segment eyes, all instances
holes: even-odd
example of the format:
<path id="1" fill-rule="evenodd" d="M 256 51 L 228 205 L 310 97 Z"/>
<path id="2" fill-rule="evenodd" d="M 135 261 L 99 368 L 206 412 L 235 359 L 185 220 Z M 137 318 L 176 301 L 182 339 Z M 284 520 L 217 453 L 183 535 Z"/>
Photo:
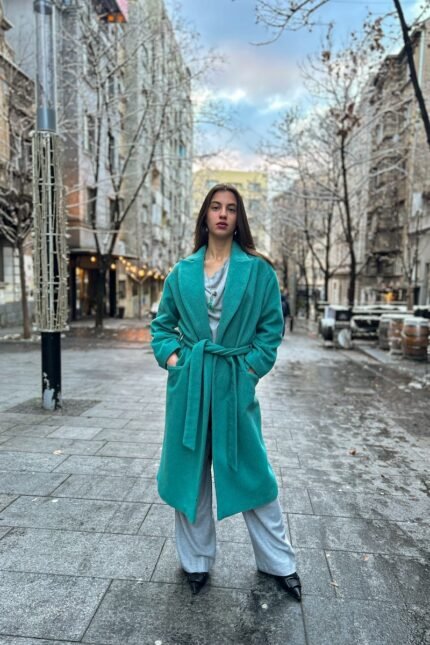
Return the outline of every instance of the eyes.
<path id="1" fill-rule="evenodd" d="M 210 210 L 215 212 L 220 210 L 221 208 L 221 204 L 217 203 L 214 203 L 210 205 Z M 227 211 L 231 213 L 235 213 L 237 212 L 237 208 L 236 205 L 232 204 L 228 204 L 230 205 L 227 205 Z"/>

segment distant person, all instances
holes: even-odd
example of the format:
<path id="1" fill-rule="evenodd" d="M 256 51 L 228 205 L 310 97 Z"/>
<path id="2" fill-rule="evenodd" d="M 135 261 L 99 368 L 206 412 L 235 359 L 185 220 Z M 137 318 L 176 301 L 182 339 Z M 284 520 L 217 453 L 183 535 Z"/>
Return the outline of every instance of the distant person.
<path id="1" fill-rule="evenodd" d="M 168 371 L 165 433 L 158 477 L 158 491 L 163 500 L 175 508 L 175 533 L 178 555 L 192 592 L 197 593 L 205 585 L 216 554 L 216 539 L 212 505 L 211 463 L 214 471 L 218 520 L 242 512 L 249 532 L 258 569 L 276 578 L 283 589 L 300 601 L 301 585 L 297 572 L 295 554 L 286 536 L 282 512 L 278 499 L 278 487 L 261 435 L 259 404 L 255 396 L 255 388 L 259 380 L 273 368 L 282 332 L 282 316 L 278 280 L 270 262 L 256 251 L 242 199 L 236 188 L 229 185 L 217 185 L 210 190 L 203 203 L 196 222 L 193 254 L 177 263 L 166 280 L 157 316 L 151 325 L 153 350 L 159 365 Z"/>
<path id="2" fill-rule="evenodd" d="M 290 307 L 289 302 L 288 290 L 286 288 L 285 291 L 281 293 L 281 304 L 283 316 L 283 324 L 282 336 L 283 338 L 285 335 L 286 324 L 289 317 L 290 319 L 290 332 L 294 331 L 293 330 L 293 326 Z"/>

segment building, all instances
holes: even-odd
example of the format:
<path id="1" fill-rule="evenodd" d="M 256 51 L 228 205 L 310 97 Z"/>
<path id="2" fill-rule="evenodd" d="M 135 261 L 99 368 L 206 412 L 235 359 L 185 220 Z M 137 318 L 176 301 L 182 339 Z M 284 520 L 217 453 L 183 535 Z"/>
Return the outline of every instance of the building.
<path id="1" fill-rule="evenodd" d="M 369 84 L 369 90 L 361 107 L 361 113 L 367 113 L 369 128 L 368 157 L 371 161 L 366 184 L 367 192 L 367 203 L 365 211 L 366 232 L 362 262 L 363 266 L 359 289 L 361 302 L 403 301 L 409 304 L 430 304 L 430 151 L 411 81 L 404 47 L 398 54 L 387 57 Z M 430 110 L 430 42 L 429 37 L 430 19 L 415 29 L 412 35 L 414 56 L 418 77 L 427 105 Z"/>
<path id="2" fill-rule="evenodd" d="M 162 0 L 65 0 L 56 3 L 56 23 L 58 131 L 64 142 L 64 180 L 68 221 L 70 270 L 70 319 L 93 314 L 101 278 L 105 313 L 112 315 L 138 315 L 158 297 L 164 276 L 181 251 L 184 237 L 180 232 L 190 212 L 192 130 L 189 74 L 184 65 Z M 32 5 L 24 0 L 7 1 L 15 26 L 15 45 L 24 53 L 33 52 L 26 61 L 28 73 L 34 77 L 34 43 Z"/>
<path id="3" fill-rule="evenodd" d="M 130 7 L 126 45 L 128 63 L 125 69 L 125 81 L 128 97 L 125 115 L 126 150 L 142 123 L 145 144 L 136 147 L 131 156 L 125 190 L 132 195 L 142 183 L 139 196 L 132 205 L 120 238 L 136 258 L 139 269 L 132 265 L 131 279 L 122 286 L 128 315 L 137 315 L 140 303 L 146 308 L 159 299 L 164 277 L 170 269 L 185 253 L 190 230 L 191 206 L 193 120 L 192 114 L 190 73 L 184 62 L 162 0 L 136 0 Z M 146 44 L 134 54 L 139 40 Z"/>
<path id="4" fill-rule="evenodd" d="M 216 184 L 232 184 L 237 188 L 243 198 L 251 230 L 257 250 L 271 256 L 271 226 L 268 193 L 268 178 L 266 173 L 255 171 L 224 170 L 212 169 L 202 169 L 194 172 L 193 183 L 193 209 L 195 221 L 201 205 L 208 191 Z"/>
<path id="5" fill-rule="evenodd" d="M 32 191 L 31 176 L 31 131 L 34 127 L 35 114 L 34 107 L 34 84 L 19 65 L 12 47 L 6 42 L 6 34 L 14 27 L 6 17 L 3 6 L 0 0 L 0 198 L 4 204 L 4 212 L 20 212 L 22 225 L 8 225 L 5 219 L 0 222 L 0 325 L 13 325 L 21 322 L 22 318 L 21 274 L 23 275 L 27 293 L 31 301 L 32 277 L 31 240 L 30 236 Z"/>

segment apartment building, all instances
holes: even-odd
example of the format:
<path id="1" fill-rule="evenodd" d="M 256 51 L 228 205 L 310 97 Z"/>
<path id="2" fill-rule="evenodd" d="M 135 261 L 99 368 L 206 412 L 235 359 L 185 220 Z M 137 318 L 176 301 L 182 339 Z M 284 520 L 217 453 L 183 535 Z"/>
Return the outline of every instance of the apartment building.
<path id="1" fill-rule="evenodd" d="M 130 171 L 127 176 L 126 191 L 132 195 L 143 181 L 139 196 L 132 205 L 120 238 L 134 255 L 141 274 L 135 271 L 128 285 L 127 315 L 136 315 L 140 303 L 146 308 L 159 298 L 164 277 L 172 266 L 185 254 L 191 223 L 192 154 L 193 126 L 190 73 L 183 60 L 173 29 L 162 0 L 137 0 L 130 5 L 126 45 L 128 63 L 125 68 L 125 81 L 129 98 L 125 115 L 126 148 L 138 130 L 142 120 L 144 146 L 136 146 L 130 159 Z M 134 50 L 138 41 L 143 41 L 145 46 Z"/>
<path id="2" fill-rule="evenodd" d="M 363 101 L 361 109 L 369 123 L 368 156 L 370 160 L 367 185 L 367 206 L 365 210 L 366 234 L 362 260 L 363 268 L 360 278 L 360 301 L 365 302 L 406 301 L 410 304 L 430 304 L 430 152 L 411 81 L 405 52 L 403 48 L 398 54 L 387 57 L 369 84 L 369 91 Z M 430 110 L 430 40 L 429 35 L 430 19 L 418 27 L 412 35 L 415 63 L 419 80 L 427 105 Z M 364 213 L 357 212 L 358 217 Z"/>
<path id="3" fill-rule="evenodd" d="M 136 316 L 149 307 L 161 290 L 163 278 L 180 251 L 183 238 L 179 231 L 190 214 L 192 129 L 189 75 L 184 65 L 162 0 L 63 0 L 55 3 L 57 81 L 58 131 L 63 140 L 63 166 L 68 222 L 70 270 L 70 318 L 74 319 L 95 313 L 96 294 L 101 272 L 105 275 L 105 314 Z M 27 55 L 27 71 L 34 78 L 34 34 L 32 4 L 22 0 L 7 1 L 15 27 L 15 45 Z"/>
<path id="4" fill-rule="evenodd" d="M 27 234 L 30 226 L 28 205 L 32 198 L 31 173 L 31 144 L 30 133 L 34 126 L 35 113 L 34 108 L 34 83 L 22 70 L 12 48 L 6 40 L 6 36 L 14 26 L 6 16 L 2 1 L 0 1 L 0 196 L 5 212 L 11 214 L 14 209 L 16 213 L 21 209 L 25 221 L 20 235 L 17 225 L 9 225 L 5 220 L 0 228 L 0 325 L 5 326 L 20 323 L 22 318 L 19 245 L 19 236 L 24 244 L 22 256 L 26 289 L 30 299 L 33 286 L 32 279 L 31 236 Z"/>

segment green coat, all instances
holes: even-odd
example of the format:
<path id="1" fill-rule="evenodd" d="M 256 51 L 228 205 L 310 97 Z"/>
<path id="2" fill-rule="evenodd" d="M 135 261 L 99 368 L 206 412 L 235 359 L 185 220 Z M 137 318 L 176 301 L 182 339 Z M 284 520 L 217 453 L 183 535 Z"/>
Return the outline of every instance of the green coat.
<path id="1" fill-rule="evenodd" d="M 275 272 L 265 260 L 245 253 L 237 243 L 233 242 L 220 322 L 217 333 L 216 343 L 212 343 L 204 287 L 204 260 L 206 246 L 177 263 L 166 279 L 158 313 L 151 326 L 152 346 L 158 364 L 168 371 L 165 430 L 161 460 L 158 475 L 158 490 L 162 499 L 195 522 L 210 410 L 212 414 L 212 455 L 217 503 L 218 519 L 261 506 L 275 499 L 278 492 L 276 479 L 268 460 L 261 430 L 261 413 L 255 390 L 259 379 L 269 372 L 275 362 L 277 348 L 281 342 L 283 322 L 279 286 Z M 166 366 L 167 359 L 176 350 L 180 359 L 175 367 Z M 256 373 L 248 372 L 248 366 Z"/>

